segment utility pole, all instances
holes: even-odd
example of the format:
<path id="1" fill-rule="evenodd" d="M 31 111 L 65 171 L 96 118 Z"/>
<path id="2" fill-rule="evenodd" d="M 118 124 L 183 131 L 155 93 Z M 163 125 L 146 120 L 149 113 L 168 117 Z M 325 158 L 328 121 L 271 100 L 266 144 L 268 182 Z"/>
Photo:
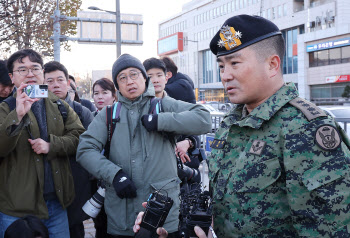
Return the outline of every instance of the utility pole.
<path id="1" fill-rule="evenodd" d="M 116 51 L 117 59 L 121 54 L 121 32 L 120 9 L 120 1 L 118 0 L 116 0 Z"/>
<path id="2" fill-rule="evenodd" d="M 54 49 L 54 60 L 60 62 L 60 15 L 59 4 L 59 0 L 57 0 L 56 6 L 56 10 L 54 12 L 54 18 L 53 31 Z"/>

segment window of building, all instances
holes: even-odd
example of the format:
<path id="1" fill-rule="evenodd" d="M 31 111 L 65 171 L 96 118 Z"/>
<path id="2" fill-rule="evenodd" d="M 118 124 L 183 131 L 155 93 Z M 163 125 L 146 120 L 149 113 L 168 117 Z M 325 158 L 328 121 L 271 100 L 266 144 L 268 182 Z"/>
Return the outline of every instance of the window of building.
<path id="1" fill-rule="evenodd" d="M 345 46 L 347 47 L 342 47 L 341 54 L 342 52 L 342 58 L 341 62 L 343 63 L 347 63 L 350 62 L 350 46 Z"/>
<path id="2" fill-rule="evenodd" d="M 278 8 L 278 18 L 282 17 L 283 12 L 282 11 L 282 5 L 279 5 Z"/>
<path id="3" fill-rule="evenodd" d="M 285 4 L 287 3 L 283 4 L 283 16 L 287 16 L 287 12 L 288 8 L 287 10 L 287 4 Z"/>
<path id="4" fill-rule="evenodd" d="M 262 12 L 262 17 L 265 18 L 266 18 L 266 11 L 264 9 Z"/>
<path id="5" fill-rule="evenodd" d="M 231 11 L 234 12 L 235 10 L 235 1 L 232 1 L 231 4 Z"/>
<path id="6" fill-rule="evenodd" d="M 205 50 L 202 55 L 203 59 L 203 81 L 202 81 L 204 84 L 209 83 L 213 83 L 213 63 L 212 65 L 213 59 L 213 55 L 210 50 Z"/>
<path id="7" fill-rule="evenodd" d="M 297 73 L 298 71 L 298 64 L 297 39 L 299 28 L 293 28 L 295 29 L 291 29 L 284 31 L 282 31 L 282 35 L 285 41 L 286 49 L 285 55 L 283 61 L 283 72 L 284 74 L 288 74 Z"/>
<path id="8" fill-rule="evenodd" d="M 243 3 L 243 4 L 244 9 L 247 5 L 247 0 L 244 0 Z"/>
<path id="9" fill-rule="evenodd" d="M 239 3 L 239 8 L 242 9 L 243 7 L 243 0 L 240 0 Z"/>
<path id="10" fill-rule="evenodd" d="M 324 66 L 329 65 L 329 52 L 328 50 L 324 50 L 322 51 L 318 51 L 318 66 Z"/>
<path id="11" fill-rule="evenodd" d="M 227 11 L 230 12 L 232 11 L 232 2 L 228 2 L 230 3 L 227 3 Z"/>
<path id="12" fill-rule="evenodd" d="M 311 96 L 311 100 L 331 99 L 338 98 L 342 98 L 342 96 L 341 96 L 343 92 L 345 87 L 350 84 L 349 82 L 345 82 L 347 83 L 337 83 L 318 85 L 311 85 L 310 88 Z"/>
<path id="13" fill-rule="evenodd" d="M 271 8 L 267 9 L 267 14 L 266 18 L 269 19 L 271 19 L 271 9 L 269 9 Z"/>
<path id="14" fill-rule="evenodd" d="M 248 0 L 248 5 L 252 5 L 252 0 Z"/>
<path id="15" fill-rule="evenodd" d="M 235 6 L 235 8 L 236 10 L 240 9 L 239 5 L 239 1 L 241 0 L 236 0 L 235 3 L 236 8 Z"/>
<path id="16" fill-rule="evenodd" d="M 272 19 L 275 19 L 276 17 L 276 9 L 274 6 L 272 9 Z"/>
<path id="17" fill-rule="evenodd" d="M 341 62 L 341 48 L 332 48 L 334 49 L 329 49 L 329 63 L 330 65 L 335 64 L 340 64 Z"/>

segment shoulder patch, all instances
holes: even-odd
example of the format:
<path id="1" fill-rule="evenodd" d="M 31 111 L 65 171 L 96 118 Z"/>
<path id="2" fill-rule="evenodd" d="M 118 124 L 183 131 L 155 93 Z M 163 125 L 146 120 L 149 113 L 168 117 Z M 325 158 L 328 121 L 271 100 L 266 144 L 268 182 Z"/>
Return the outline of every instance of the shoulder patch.
<path id="1" fill-rule="evenodd" d="M 322 125 L 316 130 L 315 140 L 318 146 L 325 150 L 333 150 L 337 148 L 341 143 L 341 137 L 335 127 L 331 125 Z"/>
<path id="2" fill-rule="evenodd" d="M 314 104 L 306 100 L 299 97 L 297 97 L 289 102 L 291 105 L 297 108 L 305 115 L 308 120 L 309 121 L 310 121 L 316 118 L 324 116 L 327 116 L 327 114 L 321 109 Z"/>

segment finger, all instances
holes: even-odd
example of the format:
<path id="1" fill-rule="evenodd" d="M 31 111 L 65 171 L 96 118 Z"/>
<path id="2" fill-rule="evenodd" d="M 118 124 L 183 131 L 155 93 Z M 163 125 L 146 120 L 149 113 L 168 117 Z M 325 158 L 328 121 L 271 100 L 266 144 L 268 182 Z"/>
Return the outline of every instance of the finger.
<path id="1" fill-rule="evenodd" d="M 159 236 L 159 238 L 166 238 L 168 236 L 168 232 L 163 228 L 159 227 L 158 229 L 157 227 L 157 233 Z"/>
<path id="2" fill-rule="evenodd" d="M 17 90 L 19 94 L 22 94 L 23 93 L 23 89 L 29 85 L 24 83 L 23 83 L 22 82 Z"/>
<path id="3" fill-rule="evenodd" d="M 191 162 L 191 161 L 190 157 L 186 154 L 184 154 L 185 159 L 189 162 Z"/>
<path id="4" fill-rule="evenodd" d="M 133 227 L 133 232 L 136 233 L 140 230 L 140 226 L 135 224 Z"/>
<path id="5" fill-rule="evenodd" d="M 147 202 L 143 202 L 142 205 L 145 209 L 147 205 Z"/>
<path id="6" fill-rule="evenodd" d="M 195 232 L 198 237 L 199 238 L 207 238 L 206 234 L 205 233 L 199 226 L 195 226 L 194 229 Z"/>
<path id="7" fill-rule="evenodd" d="M 182 163 L 186 163 L 187 162 L 184 156 L 181 156 L 181 159 Z"/>
<path id="8" fill-rule="evenodd" d="M 144 214 L 144 212 L 139 212 L 139 213 L 135 222 L 135 225 L 137 225 L 141 224 L 142 218 Z"/>

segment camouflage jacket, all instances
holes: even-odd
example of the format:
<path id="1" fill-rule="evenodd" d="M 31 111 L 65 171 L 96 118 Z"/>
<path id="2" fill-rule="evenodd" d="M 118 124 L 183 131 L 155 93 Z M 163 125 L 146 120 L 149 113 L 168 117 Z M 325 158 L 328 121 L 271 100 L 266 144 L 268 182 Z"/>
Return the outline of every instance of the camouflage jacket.
<path id="1" fill-rule="evenodd" d="M 209 158 L 209 175 L 215 203 L 213 211 L 215 232 L 220 237 L 350 237 L 350 231 L 347 227 L 350 222 L 350 183 L 348 163 L 350 155 L 349 147 L 349 139 L 333 118 L 311 103 L 298 97 L 298 93 L 293 84 L 286 84 L 266 101 L 253 110 L 248 116 L 242 118 L 243 105 L 238 105 L 226 115 L 216 133 L 215 139 L 211 146 L 213 150 Z"/>

